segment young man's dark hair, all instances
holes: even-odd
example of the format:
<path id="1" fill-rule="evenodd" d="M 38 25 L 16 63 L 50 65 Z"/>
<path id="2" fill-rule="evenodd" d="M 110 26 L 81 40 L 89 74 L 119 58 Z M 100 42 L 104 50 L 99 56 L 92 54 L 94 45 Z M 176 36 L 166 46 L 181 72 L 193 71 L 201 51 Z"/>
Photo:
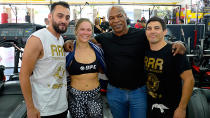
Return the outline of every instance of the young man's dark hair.
<path id="1" fill-rule="evenodd" d="M 53 11 L 55 8 L 55 6 L 60 5 L 66 8 L 70 9 L 69 4 L 68 3 L 63 1 L 58 1 L 60 2 L 54 2 L 51 6 L 50 12 L 54 12 Z"/>
<path id="2" fill-rule="evenodd" d="M 179 24 L 184 24 L 184 20 L 183 19 L 179 19 Z"/>
<path id="3" fill-rule="evenodd" d="M 163 30 L 166 30 L 166 24 L 164 20 L 156 16 L 155 16 L 151 18 L 147 21 L 146 26 L 147 29 L 147 26 L 150 22 L 155 21 L 159 22 L 161 25 Z"/>
<path id="4" fill-rule="evenodd" d="M 127 25 L 130 25 L 131 23 L 130 19 L 128 18 L 126 19 Z"/>

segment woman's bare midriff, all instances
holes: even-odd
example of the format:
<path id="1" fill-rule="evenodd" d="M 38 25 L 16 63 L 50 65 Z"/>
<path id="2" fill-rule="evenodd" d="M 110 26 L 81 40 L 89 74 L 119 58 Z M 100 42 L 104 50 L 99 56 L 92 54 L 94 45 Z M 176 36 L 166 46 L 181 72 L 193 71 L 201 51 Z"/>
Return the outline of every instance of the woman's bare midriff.
<path id="1" fill-rule="evenodd" d="M 71 78 L 71 87 L 72 87 L 78 90 L 85 91 L 92 90 L 98 87 L 99 85 L 98 77 L 98 73 L 88 73 L 86 74 L 76 75 L 72 75 Z"/>

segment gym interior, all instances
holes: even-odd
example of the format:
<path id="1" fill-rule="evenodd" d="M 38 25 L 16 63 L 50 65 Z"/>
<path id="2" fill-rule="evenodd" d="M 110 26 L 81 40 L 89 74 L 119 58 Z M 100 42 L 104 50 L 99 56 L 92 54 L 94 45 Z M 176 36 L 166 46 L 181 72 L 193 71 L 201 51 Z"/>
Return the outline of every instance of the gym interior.
<path id="1" fill-rule="evenodd" d="M 192 95 L 187 108 L 187 118 L 210 118 L 210 0 L 161 0 L 157 1 L 151 0 L 63 0 L 70 5 L 70 22 L 67 31 L 63 34 L 62 34 L 64 41 L 71 40 L 75 40 L 75 22 L 80 18 L 87 18 L 94 23 L 95 19 L 98 19 L 101 25 L 103 18 L 108 22 L 107 14 L 109 7 L 114 5 L 118 5 L 124 8 L 128 18 L 130 27 L 135 27 L 135 24 L 139 21 L 146 21 L 153 16 L 158 16 L 163 19 L 167 24 L 167 28 L 168 32 L 164 39 L 173 42 L 178 41 L 182 41 L 186 48 L 186 54 L 191 66 L 195 80 L 195 84 Z M 46 27 L 45 20 L 43 19 L 47 18 L 50 11 L 50 5 L 54 2 L 56 2 L 60 0 L 0 0 L 0 79 L 0 118 L 26 118 L 27 116 L 26 105 L 21 91 L 19 79 L 19 74 L 21 66 L 21 62 L 24 51 L 25 44 L 32 33 Z M 104 118 L 113 118 L 106 99 L 106 83 L 103 90 L 101 90 L 104 102 L 103 104 L 104 110 Z M 108 81 L 108 78 L 103 74 L 99 74 L 99 80 Z M 110 26 L 105 32 L 111 31 Z M 68 112 L 68 118 L 72 117 Z M 182 24 L 180 21 L 181 18 Z"/>

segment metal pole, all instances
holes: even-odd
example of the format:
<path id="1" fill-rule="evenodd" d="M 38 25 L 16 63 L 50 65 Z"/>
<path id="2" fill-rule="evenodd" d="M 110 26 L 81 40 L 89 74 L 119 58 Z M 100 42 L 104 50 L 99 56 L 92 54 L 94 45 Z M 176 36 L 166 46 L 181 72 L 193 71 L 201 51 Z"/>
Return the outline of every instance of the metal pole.
<path id="1" fill-rule="evenodd" d="M 179 18 L 180 20 L 181 9 L 181 5 L 177 8 L 179 8 Z"/>
<path id="2" fill-rule="evenodd" d="M 16 19 L 16 24 L 17 22 L 17 7 L 15 7 L 15 11 Z"/>
<path id="3" fill-rule="evenodd" d="M 196 24 L 198 24 L 198 1 L 196 1 Z"/>
<path id="4" fill-rule="evenodd" d="M 150 9 L 149 7 L 149 19 L 151 15 Z"/>
<path id="5" fill-rule="evenodd" d="M 17 7 L 15 5 L 15 12 L 14 10 L 14 9 L 13 9 L 11 4 L 9 4 L 10 7 L 14 14 L 16 18 L 16 24 L 17 22 Z"/>
<path id="6" fill-rule="evenodd" d="M 15 57 L 14 61 L 15 59 L 14 64 L 14 73 L 18 73 L 18 67 L 19 61 L 20 53 L 16 48 L 14 54 L 15 52 Z"/>
<path id="7" fill-rule="evenodd" d="M 81 17 L 82 10 L 81 5 L 80 6 L 80 19 Z"/>

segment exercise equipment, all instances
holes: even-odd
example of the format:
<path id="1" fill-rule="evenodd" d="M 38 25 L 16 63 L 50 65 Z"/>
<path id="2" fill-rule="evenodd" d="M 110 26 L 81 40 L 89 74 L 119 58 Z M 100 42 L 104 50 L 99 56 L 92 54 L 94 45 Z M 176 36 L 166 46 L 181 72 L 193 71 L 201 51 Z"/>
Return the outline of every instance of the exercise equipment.
<path id="1" fill-rule="evenodd" d="M 25 48 L 25 44 L 28 38 L 33 32 L 38 30 L 42 28 L 44 28 L 44 26 L 35 24 L 27 23 L 18 23 L 20 24 L 12 23 L 7 23 L 3 24 L 0 24 L 0 42 L 4 40 L 8 41 L 9 42 L 14 42 L 19 47 Z M 9 47 L 7 46 L 5 46 L 5 43 L 3 43 L 4 45 L 0 45 L 2 48 L 2 46 L 5 47 Z M 12 46 L 10 45 L 9 45 L 10 48 Z"/>
<path id="2" fill-rule="evenodd" d="M 1 13 L 1 24 L 8 23 L 8 14 L 6 13 Z"/>
<path id="3" fill-rule="evenodd" d="M 168 24 L 167 27 L 168 32 L 166 36 L 166 39 L 170 41 L 182 41 L 184 42 L 187 49 L 187 55 L 189 58 L 193 58 L 193 64 L 197 66 L 202 66 L 204 59 L 206 62 L 206 58 L 208 60 L 210 57 L 210 49 L 207 48 L 210 47 L 205 45 L 210 43 L 210 39 L 205 37 L 205 24 Z M 196 29 L 196 33 L 195 31 Z M 186 39 L 188 40 L 185 40 Z"/>
<path id="4" fill-rule="evenodd" d="M 187 50 L 186 54 L 189 60 L 192 65 L 192 69 L 195 80 L 195 88 L 188 104 L 187 113 L 187 118 L 210 118 L 210 44 L 210 37 L 206 37 L 205 26 L 204 24 L 196 24 L 184 25 L 178 24 L 180 25 L 167 25 L 167 29 L 169 30 L 168 36 L 165 38 L 171 41 L 180 41 L 180 40 L 184 42 Z M 188 40 L 183 40 L 183 39 L 187 39 Z"/>
<path id="5" fill-rule="evenodd" d="M 193 45 L 196 38 L 197 39 L 205 39 L 205 25 L 203 24 L 168 24 L 166 25 L 167 31 L 168 29 L 167 35 L 174 37 L 175 37 L 174 41 L 182 41 L 186 43 L 188 43 L 184 41 L 184 37 L 186 39 L 190 38 L 190 44 Z M 199 40 L 196 40 L 196 43 L 199 44 Z M 195 34 L 195 27 L 197 32 L 196 36 Z M 190 48 L 193 49 L 193 47 Z"/>
<path id="6" fill-rule="evenodd" d="M 2 65 L 0 65 L 0 82 L 4 82 L 6 79 L 5 75 L 4 74 L 5 67 Z"/>
<path id="7" fill-rule="evenodd" d="M 210 118 L 210 91 L 209 89 L 205 89 L 195 88 L 193 91 L 192 95 L 188 104 L 187 111 L 187 118 Z"/>
<path id="8" fill-rule="evenodd" d="M 44 28 L 45 27 L 40 25 L 28 23 L 18 23 L 20 24 L 12 23 L 7 23 L 5 24 L 0 24 L 0 47 L 14 47 L 15 49 L 15 54 L 14 69 L 14 73 L 18 73 L 18 66 L 20 55 L 22 52 L 21 53 L 20 48 L 24 48 L 27 40 L 30 35 L 34 32 L 42 28 Z"/>
<path id="9" fill-rule="evenodd" d="M 0 83 L 0 113 L 0 117 L 5 118 L 26 118 L 26 107 L 22 93 L 20 87 L 19 81 L 8 81 Z"/>
<path id="10" fill-rule="evenodd" d="M 67 31 L 63 34 L 62 34 L 64 41 L 69 40 L 75 40 L 76 39 L 75 34 L 75 24 L 71 24 L 67 27 Z"/>
<path id="11" fill-rule="evenodd" d="M 204 58 L 210 58 L 210 50 L 206 50 L 208 49 L 204 50 L 204 39 L 201 39 L 200 44 L 201 45 L 195 45 L 195 48 L 189 52 L 193 52 L 191 54 L 189 53 L 186 55 L 189 57 L 194 57 L 195 66 L 196 65 L 200 65 L 200 61 Z M 190 45 L 186 45 L 189 46 L 186 48 L 190 48 Z"/>

